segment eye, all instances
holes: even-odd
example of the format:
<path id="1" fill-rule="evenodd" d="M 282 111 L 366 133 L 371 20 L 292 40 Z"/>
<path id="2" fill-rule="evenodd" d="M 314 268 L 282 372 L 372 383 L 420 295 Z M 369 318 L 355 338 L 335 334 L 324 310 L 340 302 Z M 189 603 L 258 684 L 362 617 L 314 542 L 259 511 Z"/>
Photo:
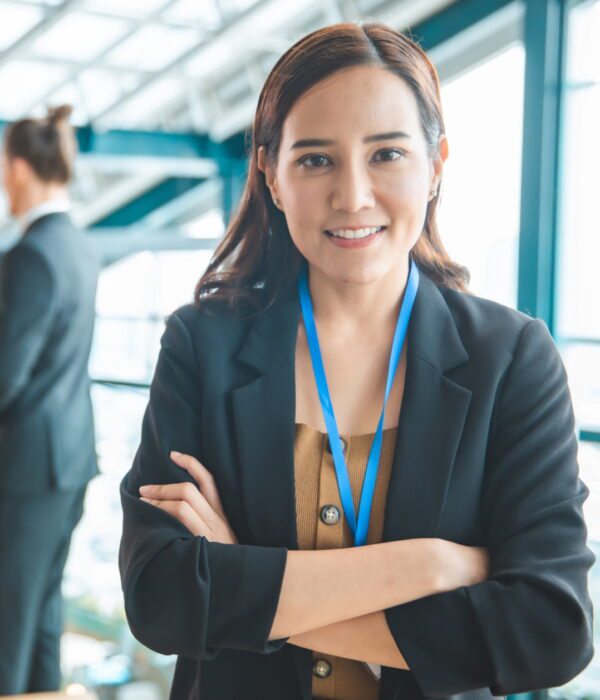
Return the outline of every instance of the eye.
<path id="1" fill-rule="evenodd" d="M 323 154 L 310 154 L 300 158 L 297 162 L 308 169 L 315 169 L 319 167 L 319 165 L 309 165 L 308 162 L 312 160 L 327 159 Z"/>
<path id="2" fill-rule="evenodd" d="M 322 167 L 324 159 L 326 161 L 330 160 L 325 155 L 321 154 L 308 154 L 297 160 L 298 164 L 308 169 L 317 169 Z M 398 157 L 389 158 L 385 158 L 380 162 L 391 162 L 407 155 L 406 150 L 395 148 L 380 149 L 376 154 L 397 154 Z M 314 161 L 320 161 L 320 163 Z"/>
<path id="3" fill-rule="evenodd" d="M 407 155 L 407 152 L 402 149 L 394 148 L 392 149 L 382 149 L 376 153 L 379 154 L 391 154 L 395 153 L 403 157 Z M 399 159 L 399 157 L 392 158 L 387 158 L 382 161 L 384 162 L 389 162 L 394 161 Z"/>

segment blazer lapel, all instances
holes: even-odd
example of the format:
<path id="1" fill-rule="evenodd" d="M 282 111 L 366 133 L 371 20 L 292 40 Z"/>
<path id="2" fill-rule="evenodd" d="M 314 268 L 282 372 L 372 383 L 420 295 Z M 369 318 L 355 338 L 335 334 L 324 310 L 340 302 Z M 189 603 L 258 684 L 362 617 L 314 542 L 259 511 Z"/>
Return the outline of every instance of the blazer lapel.
<path id="1" fill-rule="evenodd" d="M 470 390 L 444 376 L 445 372 L 466 362 L 469 357 L 461 340 L 453 318 L 443 296 L 433 281 L 421 272 L 419 286 L 407 332 L 407 366 L 392 468 L 384 516 L 383 541 L 389 541 L 436 536 L 442 513 L 448 484 L 464 426 L 472 394 Z"/>
<path id="2" fill-rule="evenodd" d="M 444 376 L 445 372 L 467 361 L 468 357 L 445 299 L 433 282 L 422 272 L 407 332 L 407 368 L 391 476 L 385 509 L 383 541 L 425 537 L 435 537 L 443 509 L 446 491 L 471 399 L 471 391 Z M 254 320 L 236 358 L 252 369 L 254 376 L 245 384 L 234 389 L 232 395 L 235 436 L 239 457 L 239 476 L 251 543 L 298 549 L 296 524 L 293 452 L 295 432 L 295 349 L 300 308 L 295 285 L 291 285 L 272 307 Z"/>
<path id="3" fill-rule="evenodd" d="M 233 414 L 239 459 L 239 476 L 251 544 L 298 549 L 296 525 L 295 489 L 293 455 L 295 431 L 295 350 L 300 309 L 295 293 L 295 288 L 290 287 L 274 305 L 255 319 L 237 355 L 238 360 L 253 369 L 254 377 L 245 385 L 235 388 L 232 393 Z"/>

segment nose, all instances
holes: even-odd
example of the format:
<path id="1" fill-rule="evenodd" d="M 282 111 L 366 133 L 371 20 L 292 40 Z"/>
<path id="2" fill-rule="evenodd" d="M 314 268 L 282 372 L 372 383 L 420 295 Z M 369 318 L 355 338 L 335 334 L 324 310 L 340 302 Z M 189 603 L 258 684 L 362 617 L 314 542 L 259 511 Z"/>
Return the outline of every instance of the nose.
<path id="1" fill-rule="evenodd" d="M 375 205 L 375 198 L 373 193 L 371 180 L 367 171 L 361 164 L 350 164 L 345 167 L 340 167 L 335 177 L 331 199 L 332 208 L 352 212 L 371 207 Z"/>

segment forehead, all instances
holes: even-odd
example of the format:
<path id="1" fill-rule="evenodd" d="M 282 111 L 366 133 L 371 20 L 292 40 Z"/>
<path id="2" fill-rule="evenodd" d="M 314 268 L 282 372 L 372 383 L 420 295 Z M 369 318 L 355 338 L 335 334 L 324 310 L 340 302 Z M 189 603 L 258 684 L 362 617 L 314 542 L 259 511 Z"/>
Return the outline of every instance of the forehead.
<path id="1" fill-rule="evenodd" d="M 378 66 L 358 66 L 338 71 L 313 86 L 296 101 L 286 117 L 283 127 L 282 142 L 294 139 L 323 136 L 330 137 L 334 134 L 357 132 L 357 136 L 367 132 L 402 130 L 417 138 L 420 127 L 417 103 L 412 91 L 404 80 L 390 71 Z"/>

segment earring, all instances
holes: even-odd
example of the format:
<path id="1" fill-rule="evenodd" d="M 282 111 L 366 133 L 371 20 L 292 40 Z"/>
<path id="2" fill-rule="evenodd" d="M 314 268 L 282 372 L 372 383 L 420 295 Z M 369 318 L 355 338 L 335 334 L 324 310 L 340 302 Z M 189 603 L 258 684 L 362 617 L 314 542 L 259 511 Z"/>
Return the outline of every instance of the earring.
<path id="1" fill-rule="evenodd" d="M 430 201 L 437 196 L 438 192 L 437 193 L 437 188 L 435 189 L 429 193 L 430 195 L 429 201 Z"/>
<path id="2" fill-rule="evenodd" d="M 277 198 L 273 195 L 272 194 L 273 201 L 276 206 L 279 206 L 279 202 L 278 198 Z"/>

